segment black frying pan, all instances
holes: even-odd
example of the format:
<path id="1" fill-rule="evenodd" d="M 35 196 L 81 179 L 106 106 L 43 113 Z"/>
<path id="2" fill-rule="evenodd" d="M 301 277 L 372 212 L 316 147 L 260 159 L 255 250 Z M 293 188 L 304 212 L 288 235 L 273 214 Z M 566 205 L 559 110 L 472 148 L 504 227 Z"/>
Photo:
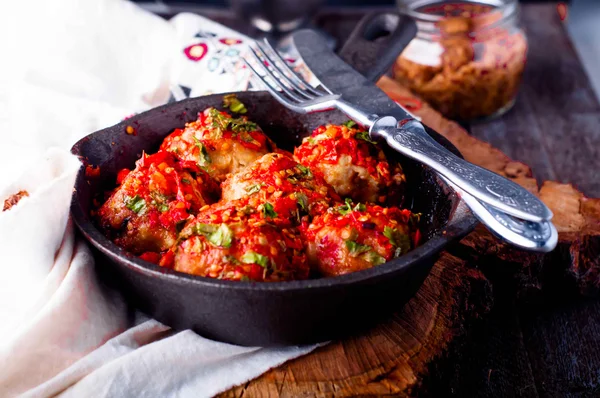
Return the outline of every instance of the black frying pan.
<path id="1" fill-rule="evenodd" d="M 413 251 L 378 267 L 338 277 L 278 283 L 254 283 L 217 280 L 179 273 L 136 258 L 110 242 L 95 226 L 90 217 L 92 201 L 114 186 L 116 173 L 124 167 L 131 168 L 144 150 L 150 152 L 155 151 L 165 136 L 174 129 L 194 120 L 199 112 L 210 106 L 221 107 L 223 95 L 210 95 L 166 105 L 135 116 L 121 123 L 94 133 L 77 142 L 71 150 L 88 165 L 100 166 L 100 177 L 88 178 L 83 167 L 77 177 L 71 208 L 74 221 L 96 251 L 96 268 L 102 281 L 114 285 L 124 293 L 133 305 L 160 321 L 177 329 L 190 328 L 208 338 L 237 344 L 266 346 L 309 343 L 338 338 L 371 325 L 383 316 L 399 308 L 412 297 L 429 272 L 439 252 L 450 243 L 470 232 L 477 222 L 458 197 L 428 169 L 393 152 L 388 153 L 402 162 L 408 179 L 406 206 L 422 214 L 422 228 L 424 243 Z M 242 92 L 237 97 L 248 107 L 248 116 L 260 125 L 281 148 L 290 149 L 319 124 L 343 122 L 348 118 L 336 111 L 304 115 L 295 114 L 281 106 L 265 92 Z M 374 70 L 373 79 L 388 69 L 406 43 L 398 41 L 398 30 L 391 37 L 370 41 L 363 33 L 388 29 L 399 18 L 392 13 L 364 18 L 346 45 L 342 55 L 361 71 Z M 451 150 L 457 150 L 444 139 L 433 132 L 434 138 Z M 135 127 L 138 135 L 128 135 L 125 131 L 128 125 Z"/>

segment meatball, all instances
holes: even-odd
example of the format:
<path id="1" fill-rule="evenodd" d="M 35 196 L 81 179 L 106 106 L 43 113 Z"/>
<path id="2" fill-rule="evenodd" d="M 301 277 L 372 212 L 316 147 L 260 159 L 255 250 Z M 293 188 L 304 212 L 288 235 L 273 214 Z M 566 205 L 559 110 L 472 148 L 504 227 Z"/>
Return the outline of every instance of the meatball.
<path id="1" fill-rule="evenodd" d="M 302 144 L 294 150 L 295 159 L 300 163 L 309 167 L 324 178 L 335 190 L 341 197 L 349 197 L 355 201 L 361 202 L 399 204 L 402 198 L 402 191 L 405 177 L 399 164 L 390 165 L 383 151 L 377 144 L 370 140 L 368 133 L 353 126 L 353 122 L 348 122 L 347 125 L 333 125 L 321 126 L 314 130 L 311 136 L 304 139 Z"/>
<path id="2" fill-rule="evenodd" d="M 100 226 L 114 241 L 118 245 L 135 254 L 164 251 L 176 243 L 178 227 L 189 217 L 191 212 L 197 212 L 202 207 L 217 200 L 219 186 L 209 175 L 195 165 L 177 161 L 170 152 L 161 151 L 152 155 L 144 155 L 136 163 L 135 169 L 129 173 L 126 169 L 119 173 L 118 180 L 122 181 L 105 203 L 99 208 L 97 215 Z"/>
<path id="3" fill-rule="evenodd" d="M 414 215 L 408 210 L 402 210 L 396 207 L 384 208 L 378 205 L 364 204 L 354 204 L 348 199 L 345 204 L 330 208 L 326 213 L 314 219 L 312 223 L 302 226 L 302 233 L 307 245 L 307 253 L 310 264 L 325 276 L 335 276 L 366 269 L 386 262 L 409 251 L 418 243 L 419 233 L 416 224 L 418 220 L 418 215 Z"/>
<path id="4" fill-rule="evenodd" d="M 234 204 L 225 204 L 219 203 L 200 212 L 197 217 L 183 229 L 180 236 L 181 242 L 173 251 L 173 268 L 178 271 L 205 277 L 233 280 L 272 281 L 283 281 L 309 278 L 309 268 L 299 230 L 283 219 L 276 219 L 276 226 L 260 212 L 252 209 L 240 209 Z"/>
<path id="5" fill-rule="evenodd" d="M 222 198 L 226 201 L 239 201 L 245 205 L 256 207 L 260 206 L 264 209 L 287 219 L 294 219 L 300 222 L 301 217 L 305 215 L 315 216 L 324 212 L 335 201 L 340 199 L 336 192 L 319 176 L 312 173 L 311 169 L 296 162 L 290 157 L 280 153 L 270 153 L 262 157 L 247 168 L 229 177 L 222 185 Z"/>
<path id="6" fill-rule="evenodd" d="M 186 124 L 185 129 L 177 129 L 164 140 L 160 148 L 173 153 L 180 159 L 196 162 L 214 178 L 218 181 L 222 181 L 229 173 L 235 173 L 247 166 L 265 154 L 272 151 L 275 146 L 256 124 L 248 120 L 245 116 L 234 118 L 226 112 L 222 112 L 214 108 L 209 108 L 199 114 L 197 121 Z"/>

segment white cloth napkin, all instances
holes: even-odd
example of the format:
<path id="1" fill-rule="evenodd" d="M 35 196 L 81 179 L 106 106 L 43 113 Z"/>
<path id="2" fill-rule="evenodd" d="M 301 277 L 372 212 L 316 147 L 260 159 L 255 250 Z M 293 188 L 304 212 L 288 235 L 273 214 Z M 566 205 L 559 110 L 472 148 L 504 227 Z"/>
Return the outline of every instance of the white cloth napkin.
<path id="1" fill-rule="evenodd" d="M 163 103 L 173 97 L 232 91 L 250 88 L 247 71 L 240 70 L 234 59 L 248 39 L 207 19 L 189 14 L 180 15 L 167 22 L 122 0 L 58 0 L 31 2 L 14 2 L 0 12 L 0 51 L 3 55 L 0 73 L 0 124 L 0 202 L 13 193 L 24 189 L 30 194 L 10 210 L 0 213 L 0 264 L 3 274 L 0 285 L 0 396 L 26 396 L 41 397 L 58 395 L 82 397 L 161 396 L 196 397 L 210 396 L 251 379 L 288 360 L 310 352 L 315 346 L 278 348 L 239 347 L 206 339 L 190 331 L 176 332 L 130 308 L 118 292 L 108 290 L 97 282 L 93 271 L 94 261 L 85 243 L 75 239 L 74 228 L 68 216 L 70 198 L 79 161 L 67 151 L 75 141 L 89 133 L 118 122 L 129 115 Z M 206 44 L 207 53 L 200 59 L 201 52 L 202 43 Z"/>

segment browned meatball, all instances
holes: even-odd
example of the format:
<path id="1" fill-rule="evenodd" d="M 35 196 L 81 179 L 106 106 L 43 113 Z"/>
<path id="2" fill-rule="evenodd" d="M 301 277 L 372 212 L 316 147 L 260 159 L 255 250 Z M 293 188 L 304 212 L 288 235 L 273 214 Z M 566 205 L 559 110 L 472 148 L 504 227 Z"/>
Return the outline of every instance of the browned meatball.
<path id="1" fill-rule="evenodd" d="M 343 205 L 339 205 L 330 209 L 324 214 L 315 218 L 311 224 L 303 226 L 302 231 L 306 242 L 309 261 L 321 274 L 328 276 L 335 276 L 366 269 L 386 262 L 409 251 L 418 243 L 419 233 L 415 226 L 416 220 L 409 210 L 403 210 L 394 207 L 386 208 L 375 205 L 354 204 L 349 200 Z"/>
<path id="2" fill-rule="evenodd" d="M 168 152 L 161 151 L 153 155 L 144 155 L 136 164 L 136 168 L 125 176 L 120 172 L 122 183 L 99 209 L 97 213 L 100 226 L 114 241 L 118 245 L 135 254 L 141 254 L 145 252 L 158 252 L 166 250 L 176 243 L 177 229 L 193 212 L 197 212 L 203 206 L 214 202 L 218 194 L 218 186 L 209 175 L 192 164 L 185 167 Z"/>
<path id="3" fill-rule="evenodd" d="M 236 173 L 265 154 L 273 150 L 275 146 L 262 131 L 258 125 L 248 120 L 245 116 L 234 118 L 226 112 L 219 111 L 214 108 L 209 108 L 198 115 L 198 121 L 187 123 L 184 129 L 177 129 L 166 138 L 161 146 L 162 149 L 173 153 L 180 159 L 196 162 L 214 178 L 218 181 L 222 180 L 230 173 Z"/>
<path id="4" fill-rule="evenodd" d="M 240 209 L 234 204 L 223 204 L 219 203 L 203 211 L 185 227 L 180 236 L 183 240 L 174 250 L 174 269 L 181 272 L 207 277 L 232 280 L 279 281 L 306 279 L 310 272 L 299 231 L 286 220 L 276 217 L 270 217 L 259 211 L 250 209 Z"/>
<path id="5" fill-rule="evenodd" d="M 339 197 L 329 185 L 319 175 L 314 175 L 309 168 L 299 164 L 290 157 L 279 153 L 272 153 L 263 156 L 247 168 L 229 177 L 222 185 L 222 195 L 224 201 L 236 201 L 253 207 L 266 206 L 281 217 L 300 221 L 300 217 L 304 215 L 314 216 L 323 212 Z"/>
<path id="6" fill-rule="evenodd" d="M 349 197 L 355 201 L 366 202 L 381 204 L 387 203 L 397 205 L 401 202 L 405 177 L 399 164 L 390 164 L 381 148 L 370 140 L 368 133 L 354 127 L 331 125 L 321 126 L 314 131 L 311 136 L 304 139 L 302 144 L 294 150 L 295 159 L 302 164 L 309 167 L 324 178 L 336 191 L 341 197 Z"/>

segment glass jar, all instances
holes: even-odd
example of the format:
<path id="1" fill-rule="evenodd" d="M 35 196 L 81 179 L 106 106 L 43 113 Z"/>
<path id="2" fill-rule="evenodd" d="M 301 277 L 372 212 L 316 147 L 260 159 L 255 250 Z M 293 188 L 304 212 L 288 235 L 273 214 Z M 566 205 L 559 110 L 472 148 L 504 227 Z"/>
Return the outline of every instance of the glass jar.
<path id="1" fill-rule="evenodd" d="M 399 0 L 400 10 L 416 21 L 418 29 L 417 35 L 400 56 L 394 66 L 394 78 L 447 117 L 464 121 L 470 121 L 498 116 L 509 110 L 514 103 L 526 61 L 527 41 L 524 33 L 518 25 L 518 5 L 516 0 L 443 1 L 427 0 Z"/>

